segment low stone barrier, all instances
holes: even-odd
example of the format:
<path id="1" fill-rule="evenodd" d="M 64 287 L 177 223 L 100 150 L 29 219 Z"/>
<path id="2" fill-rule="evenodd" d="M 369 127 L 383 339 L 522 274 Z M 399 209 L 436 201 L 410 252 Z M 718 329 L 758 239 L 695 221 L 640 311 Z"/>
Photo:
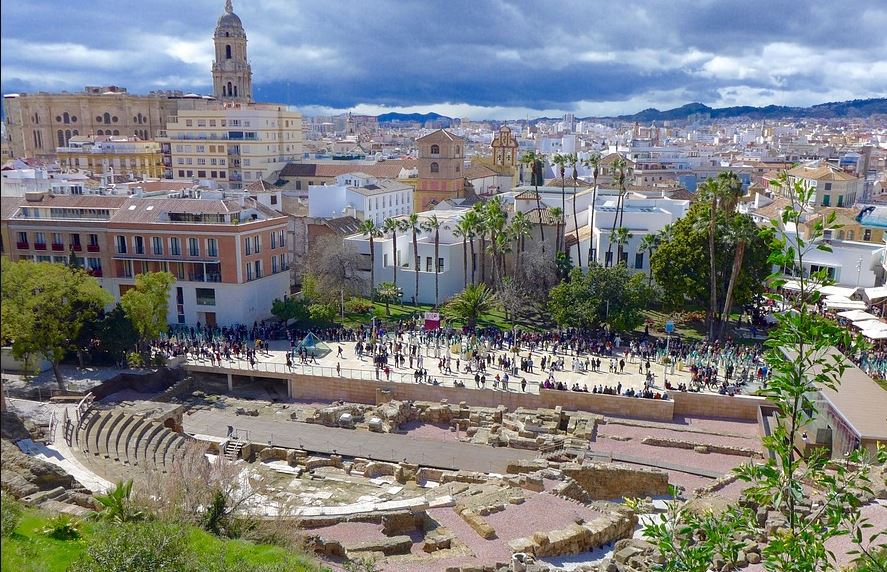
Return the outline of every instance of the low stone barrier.
<path id="1" fill-rule="evenodd" d="M 528 553 L 538 557 L 551 557 L 585 552 L 631 535 L 637 523 L 637 516 L 631 510 L 600 517 L 590 522 L 583 522 L 572 524 L 566 528 L 545 532 L 538 532 L 527 538 L 517 538 L 508 543 L 514 553 Z"/>
<path id="2" fill-rule="evenodd" d="M 563 474 L 573 479 L 595 500 L 603 500 L 627 497 L 641 497 L 662 495 L 668 493 L 668 474 L 664 471 L 653 469 L 630 468 L 622 465 L 603 463 L 578 464 L 570 463 L 562 467 Z"/>
<path id="3" fill-rule="evenodd" d="M 642 440 L 642 444 L 659 447 L 692 450 L 702 453 L 715 453 L 729 455 L 749 457 L 760 457 L 761 453 L 757 450 L 749 448 L 687 441 L 676 439 L 647 437 Z"/>

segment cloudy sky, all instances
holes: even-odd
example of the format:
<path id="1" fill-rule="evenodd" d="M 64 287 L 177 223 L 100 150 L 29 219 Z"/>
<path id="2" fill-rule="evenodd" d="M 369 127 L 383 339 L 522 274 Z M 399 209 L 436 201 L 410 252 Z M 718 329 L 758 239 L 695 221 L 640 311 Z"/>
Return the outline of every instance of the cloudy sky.
<path id="1" fill-rule="evenodd" d="M 458 117 L 493 118 L 557 115 L 569 110 L 578 116 L 632 113 L 651 106 L 664 109 L 696 101 L 716 107 L 735 105 L 802 105 L 887 95 L 887 4 L 882 0 L 694 0 L 601 1 L 407 0 L 235 0 L 234 7 L 247 31 L 256 100 L 288 102 L 311 114 L 350 109 L 362 113 L 433 111 Z M 207 93 L 211 91 L 212 32 L 225 0 L 153 0 L 149 2 L 114 1 L 1 0 L 2 39 L 0 85 L 2 92 L 80 90 L 85 85 L 121 85 L 139 94 L 155 89 L 177 89 Z"/>

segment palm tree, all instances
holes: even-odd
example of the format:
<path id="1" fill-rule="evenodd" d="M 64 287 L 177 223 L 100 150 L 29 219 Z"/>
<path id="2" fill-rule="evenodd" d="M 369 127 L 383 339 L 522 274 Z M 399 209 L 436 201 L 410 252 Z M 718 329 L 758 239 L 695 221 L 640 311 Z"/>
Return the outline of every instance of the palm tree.
<path id="1" fill-rule="evenodd" d="M 397 273 L 398 265 L 396 236 L 398 231 L 401 230 L 401 221 L 394 218 L 387 218 L 383 224 L 383 232 L 391 234 L 392 242 L 392 255 L 393 277 L 393 284 L 397 287 Z"/>
<path id="2" fill-rule="evenodd" d="M 531 169 L 533 184 L 535 188 L 535 195 L 537 206 L 539 213 L 539 225 L 542 253 L 544 254 L 545 245 L 544 228 L 542 217 L 542 208 L 541 199 L 538 190 L 538 179 L 541 174 L 541 170 L 543 166 L 544 155 L 532 151 L 528 151 L 522 156 L 520 161 L 524 165 L 530 165 Z"/>
<path id="3" fill-rule="evenodd" d="M 516 212 L 513 216 L 509 227 L 510 233 L 513 239 L 517 244 L 517 255 L 515 258 L 515 274 L 518 273 L 520 259 L 524 251 L 525 243 L 525 238 L 531 234 L 532 223 L 524 213 L 520 212 Z"/>
<path id="4" fill-rule="evenodd" d="M 611 233 L 610 240 L 610 244 L 614 243 L 617 244 L 617 257 L 616 264 L 623 263 L 622 258 L 624 247 L 634 235 L 626 228 L 621 226 Z"/>
<path id="5" fill-rule="evenodd" d="M 494 292 L 485 284 L 471 284 L 464 290 L 449 300 L 445 307 L 445 311 L 450 315 L 461 319 L 466 322 L 468 327 L 473 330 L 475 328 L 479 316 L 490 311 L 495 307 L 496 297 Z"/>
<path id="6" fill-rule="evenodd" d="M 387 316 L 391 316 L 390 307 L 390 303 L 398 301 L 402 297 L 402 293 L 401 289 L 397 287 L 396 283 L 390 282 L 384 282 L 379 284 L 377 291 L 377 295 L 378 299 L 384 302 Z"/>
<path id="7" fill-rule="evenodd" d="M 418 305 L 419 276 L 420 266 L 420 258 L 417 247 L 417 232 L 421 230 L 422 226 L 419 221 L 418 214 L 416 213 L 412 213 L 403 221 L 406 230 L 411 230 L 412 234 L 412 240 L 414 252 L 414 264 L 415 288 L 413 301 L 414 305 Z"/>
<path id="8" fill-rule="evenodd" d="M 472 211 L 468 211 L 457 223 L 453 232 L 455 236 L 462 238 L 463 248 L 463 264 L 464 284 L 463 288 L 468 286 L 468 256 L 467 243 L 470 238 L 472 241 L 472 254 L 473 252 L 473 236 L 474 230 L 473 225 L 466 215 L 470 214 Z M 473 259 L 472 261 L 472 274 L 473 272 Z"/>
<path id="9" fill-rule="evenodd" d="M 640 251 L 646 251 L 648 254 L 649 273 L 648 278 L 648 285 L 652 285 L 652 256 L 654 251 L 659 247 L 661 239 L 660 235 L 657 233 L 655 234 L 648 234 L 643 237 L 640 243 L 639 248 Z"/>
<path id="10" fill-rule="evenodd" d="M 358 230 L 364 237 L 368 237 L 371 262 L 370 275 L 371 273 L 370 293 L 372 299 L 374 297 L 375 289 L 375 260 L 374 239 L 382 235 L 379 228 L 378 228 L 373 220 L 368 219 L 363 221 Z"/>
<path id="11" fill-rule="evenodd" d="M 578 176 L 577 165 L 579 162 L 579 157 L 575 154 L 568 154 L 568 164 L 572 169 L 572 177 L 574 185 L 572 204 L 572 208 L 574 220 L 574 228 L 576 236 L 577 261 L 580 268 L 582 266 L 581 253 L 579 238 L 578 221 L 576 207 L 576 196 L 578 192 Z"/>
<path id="12" fill-rule="evenodd" d="M 598 153 L 593 153 L 590 157 L 582 161 L 583 166 L 592 169 L 593 183 L 593 193 L 590 216 L 590 228 L 592 232 L 590 236 L 589 253 L 589 268 L 594 260 L 596 263 L 596 256 L 592 255 L 594 250 L 593 247 L 594 235 L 593 231 L 594 227 L 595 206 L 598 188 L 597 181 L 600 173 L 601 161 L 601 155 Z"/>
<path id="13" fill-rule="evenodd" d="M 480 282 L 485 282 L 486 278 L 486 226 L 486 214 L 482 203 L 476 203 L 472 209 L 475 216 L 474 221 L 475 236 L 480 236 Z M 472 250 L 472 256 L 474 256 L 474 250 Z"/>
<path id="14" fill-rule="evenodd" d="M 561 245 L 563 237 L 561 222 L 564 210 L 559 207 L 552 207 L 548 209 L 548 211 L 551 217 L 555 219 L 556 225 L 556 234 L 555 249 L 556 253 L 561 251 Z"/>
<path id="15" fill-rule="evenodd" d="M 717 179 L 707 179 L 700 188 L 700 196 L 710 201 L 710 216 L 708 232 L 710 259 L 710 303 L 708 324 L 709 328 L 709 340 L 714 340 L 717 327 L 718 302 L 717 295 L 717 274 L 716 251 L 717 220 L 719 211 L 729 212 L 735 209 L 737 201 L 741 195 L 741 183 L 737 175 L 732 172 L 719 173 Z"/>
<path id="16" fill-rule="evenodd" d="M 431 214 L 424 222 L 422 226 L 426 232 L 434 232 L 434 258 L 435 280 L 435 307 L 437 307 L 439 302 L 439 276 L 440 268 L 438 263 L 439 257 L 439 230 L 442 223 L 435 214 Z"/>
<path id="17" fill-rule="evenodd" d="M 568 163 L 570 155 L 555 154 L 552 159 L 552 163 L 558 166 L 560 178 L 562 185 L 562 203 L 561 212 L 565 211 L 565 174 L 566 166 Z"/>
<path id="18" fill-rule="evenodd" d="M 611 169 L 614 177 L 614 181 L 619 189 L 619 194 L 617 198 L 616 214 L 615 212 L 611 232 L 611 237 L 615 236 L 617 224 L 617 219 L 621 219 L 620 215 L 622 205 L 624 201 L 625 187 L 625 179 L 628 168 L 627 163 L 623 157 L 619 156 L 613 163 Z M 608 266 L 612 265 L 612 240 L 608 246 L 607 260 L 605 260 L 605 265 Z M 618 225 L 621 226 L 621 220 Z"/>
<path id="19" fill-rule="evenodd" d="M 507 216 L 500 197 L 492 197 L 484 206 L 482 210 L 483 228 L 484 232 L 489 232 L 489 238 L 490 244 L 487 250 L 491 253 L 492 257 L 491 261 L 494 270 L 500 266 L 499 254 L 501 249 L 494 246 L 504 232 Z"/>
<path id="20" fill-rule="evenodd" d="M 727 228 L 727 240 L 735 246 L 734 258 L 729 282 L 725 297 L 721 326 L 719 336 L 719 340 L 723 343 L 726 333 L 732 305 L 734 291 L 742 265 L 747 244 L 755 238 L 756 234 L 756 228 L 749 225 L 742 224 L 742 220 L 734 219 L 732 223 Z"/>

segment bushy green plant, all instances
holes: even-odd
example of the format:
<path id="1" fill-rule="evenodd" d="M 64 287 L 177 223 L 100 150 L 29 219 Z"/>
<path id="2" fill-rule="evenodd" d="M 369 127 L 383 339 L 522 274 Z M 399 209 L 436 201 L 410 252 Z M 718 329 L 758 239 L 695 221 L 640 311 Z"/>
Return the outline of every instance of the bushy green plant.
<path id="1" fill-rule="evenodd" d="M 364 314 L 368 313 L 373 309 L 373 305 L 371 301 L 364 298 L 354 297 L 346 301 L 345 308 L 346 312 L 360 314 Z"/>
<path id="2" fill-rule="evenodd" d="M 11 535 L 15 530 L 21 517 L 22 507 L 20 503 L 10 495 L 3 490 L 0 494 L 0 533 L 5 537 Z"/>
<path id="3" fill-rule="evenodd" d="M 126 355 L 127 366 L 134 369 L 143 367 L 144 363 L 142 355 L 137 352 L 131 352 Z"/>
<path id="4" fill-rule="evenodd" d="M 80 523 L 70 515 L 62 512 L 49 521 L 47 525 L 41 531 L 44 535 L 57 540 L 74 540 L 79 539 L 81 535 L 80 530 Z"/>
<path id="5" fill-rule="evenodd" d="M 310 320 L 321 323 L 330 323 L 334 321 L 336 314 L 336 310 L 335 306 L 328 304 L 311 304 L 309 307 Z"/>
<path id="6" fill-rule="evenodd" d="M 71 567 L 72 572 L 139 572 L 165 570 L 174 571 L 192 570 L 195 559 L 193 552 L 186 543 L 187 533 L 181 526 L 157 522 L 137 523 L 126 522 L 102 526 L 96 530 L 84 556 Z"/>
<path id="7" fill-rule="evenodd" d="M 97 514 L 97 518 L 101 520 L 122 523 L 143 520 L 146 514 L 132 502 L 131 497 L 133 481 L 129 480 L 118 483 L 115 488 L 102 495 L 96 495 L 95 500 L 99 504 L 100 509 Z"/>

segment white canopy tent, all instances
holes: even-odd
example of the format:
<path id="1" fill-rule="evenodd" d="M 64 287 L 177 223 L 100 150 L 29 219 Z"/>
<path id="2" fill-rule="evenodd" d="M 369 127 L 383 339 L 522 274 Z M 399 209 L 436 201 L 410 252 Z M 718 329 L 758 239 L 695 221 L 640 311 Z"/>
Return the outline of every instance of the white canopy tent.
<path id="1" fill-rule="evenodd" d="M 862 335 L 871 340 L 876 340 L 887 339 L 887 330 L 862 330 Z"/>
<path id="2" fill-rule="evenodd" d="M 840 312 L 837 315 L 840 317 L 847 319 L 853 322 L 858 322 L 870 320 L 877 320 L 877 317 L 867 312 L 860 310 L 850 310 L 846 311 Z"/>
<path id="3" fill-rule="evenodd" d="M 861 328 L 865 331 L 887 331 L 887 324 L 879 320 L 874 321 L 870 320 L 865 320 L 867 321 L 859 322 Z"/>
<path id="4" fill-rule="evenodd" d="M 848 298 L 852 298 L 857 292 L 858 288 L 842 287 L 831 285 L 818 288 L 818 290 L 822 295 L 829 296 L 839 296 Z"/>
<path id="5" fill-rule="evenodd" d="M 862 289 L 863 298 L 872 304 L 879 302 L 886 298 L 887 298 L 887 286 L 876 287 L 866 288 Z"/>
<path id="6" fill-rule="evenodd" d="M 843 296 L 830 296 L 824 299 L 827 309 L 840 310 L 864 310 L 868 307 L 863 301 L 855 301 Z"/>

